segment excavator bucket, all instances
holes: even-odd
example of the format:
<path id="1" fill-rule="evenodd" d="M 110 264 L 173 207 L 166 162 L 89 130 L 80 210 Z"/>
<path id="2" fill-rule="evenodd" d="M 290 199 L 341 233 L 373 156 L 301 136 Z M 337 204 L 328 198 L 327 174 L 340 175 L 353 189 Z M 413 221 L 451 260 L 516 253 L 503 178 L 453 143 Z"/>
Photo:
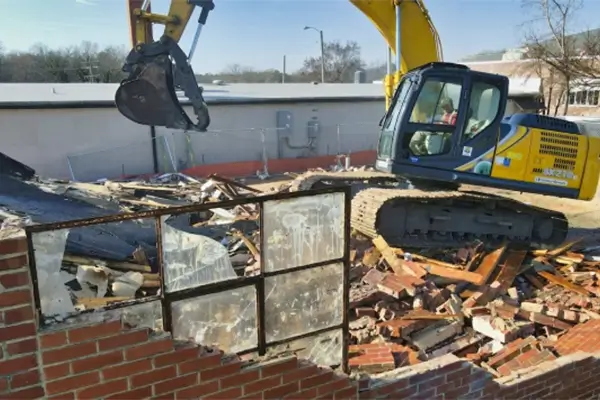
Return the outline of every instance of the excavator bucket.
<path id="1" fill-rule="evenodd" d="M 208 109 L 202 94 L 203 89 L 198 85 L 193 71 L 179 45 L 168 37 L 163 37 L 160 41 L 136 46 L 129 54 L 123 69 L 129 76 L 122 81 L 115 95 L 116 106 L 123 116 L 136 123 L 151 126 L 161 126 L 169 128 L 186 130 L 205 131 L 211 122 Z M 176 93 L 177 88 L 181 90 L 189 100 L 196 116 L 194 123 L 184 110 Z"/>

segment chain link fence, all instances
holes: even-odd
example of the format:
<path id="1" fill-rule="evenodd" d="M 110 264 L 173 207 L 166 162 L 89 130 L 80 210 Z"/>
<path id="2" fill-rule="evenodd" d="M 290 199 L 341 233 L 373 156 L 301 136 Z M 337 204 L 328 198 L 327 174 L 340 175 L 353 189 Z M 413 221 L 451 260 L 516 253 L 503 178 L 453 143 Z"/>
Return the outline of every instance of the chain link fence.
<path id="1" fill-rule="evenodd" d="M 227 163 L 256 162 L 256 174 L 269 174 L 269 160 L 310 158 L 324 156 L 332 156 L 332 166 L 336 155 L 350 156 L 354 153 L 370 150 L 375 150 L 379 131 L 377 121 L 360 123 L 325 125 L 315 124 L 309 125 L 305 131 L 261 127 L 233 130 L 213 130 L 206 132 L 170 132 L 155 139 L 158 173 L 177 172 L 196 167 Z M 71 155 L 67 157 L 72 179 L 78 181 L 90 181 L 150 174 L 155 172 L 152 140 L 148 139 L 113 148 Z"/>

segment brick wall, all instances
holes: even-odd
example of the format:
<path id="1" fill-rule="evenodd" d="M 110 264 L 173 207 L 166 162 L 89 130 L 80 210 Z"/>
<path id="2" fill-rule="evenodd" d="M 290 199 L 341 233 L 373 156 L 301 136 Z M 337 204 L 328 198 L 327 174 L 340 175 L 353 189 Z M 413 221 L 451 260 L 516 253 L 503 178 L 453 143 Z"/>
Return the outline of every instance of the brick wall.
<path id="1" fill-rule="evenodd" d="M 108 316 L 106 320 L 85 324 L 64 324 L 38 334 L 36 330 L 24 238 L 0 240 L 0 336 L 2 343 L 0 350 L 0 398 L 97 399 L 117 399 L 150 398 L 162 399 L 213 398 L 362 398 L 426 398 L 430 399 L 481 398 L 576 398 L 591 398 L 600 395 L 600 383 L 594 377 L 600 370 L 600 362 L 593 356 L 582 353 L 571 343 L 581 332 L 568 336 L 569 355 L 497 380 L 482 369 L 451 355 L 428 362 L 378 375 L 369 380 L 356 381 L 332 371 L 292 357 L 254 363 L 242 362 L 238 357 L 225 355 L 215 349 L 173 341 L 168 334 L 132 327 L 118 318 Z"/>

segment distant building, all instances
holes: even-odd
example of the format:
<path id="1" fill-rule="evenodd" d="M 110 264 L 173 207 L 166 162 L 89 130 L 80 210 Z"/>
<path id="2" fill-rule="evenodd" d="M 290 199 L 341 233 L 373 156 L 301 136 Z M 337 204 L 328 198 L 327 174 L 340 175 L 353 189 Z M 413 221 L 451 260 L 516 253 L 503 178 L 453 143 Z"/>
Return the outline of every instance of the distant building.
<path id="1" fill-rule="evenodd" d="M 487 51 L 463 58 L 460 62 L 475 70 L 500 74 L 508 76 L 511 80 L 520 80 L 524 82 L 534 79 L 535 85 L 540 84 L 540 100 L 545 99 L 545 104 L 552 116 L 557 109 L 560 116 L 565 102 L 569 102 L 568 114 L 576 116 L 600 116 L 600 82 L 588 82 L 584 85 L 573 84 L 570 93 L 562 93 L 561 86 L 556 84 L 557 79 L 551 76 L 550 72 L 531 59 L 526 58 L 527 48 L 518 48 L 516 49 L 507 49 L 496 51 Z M 527 99 L 523 98 L 524 105 L 530 108 L 532 99 L 530 95 Z M 575 35 L 575 40 L 583 40 L 584 34 Z M 589 32 L 593 34 L 600 34 L 600 29 Z"/>

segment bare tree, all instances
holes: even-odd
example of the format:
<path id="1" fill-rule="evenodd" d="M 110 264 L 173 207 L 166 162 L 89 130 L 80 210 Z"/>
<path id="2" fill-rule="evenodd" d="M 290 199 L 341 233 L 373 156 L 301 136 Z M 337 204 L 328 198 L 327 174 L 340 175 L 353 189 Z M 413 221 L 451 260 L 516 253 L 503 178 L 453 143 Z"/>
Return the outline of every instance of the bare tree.
<path id="1" fill-rule="evenodd" d="M 356 42 L 351 41 L 343 44 L 338 41 L 324 43 L 324 47 L 325 69 L 326 81 L 339 83 L 344 82 L 352 82 L 353 74 L 365 65 L 361 58 L 360 47 Z M 313 80 L 319 80 L 321 72 L 321 56 L 307 58 L 304 62 L 302 72 Z"/>
<path id="2" fill-rule="evenodd" d="M 523 6 L 532 12 L 533 18 L 529 23 L 531 27 L 525 32 L 525 46 L 527 50 L 527 57 L 533 61 L 533 68 L 543 81 L 546 90 L 547 114 L 552 106 L 551 100 L 556 105 L 555 112 L 556 114 L 561 103 L 563 104 L 562 114 L 567 114 L 569 105 L 568 97 L 573 83 L 584 78 L 583 70 L 590 67 L 584 67 L 586 61 L 582 59 L 582 45 L 573 33 L 574 18 L 583 5 L 583 0 L 522 0 Z"/>

